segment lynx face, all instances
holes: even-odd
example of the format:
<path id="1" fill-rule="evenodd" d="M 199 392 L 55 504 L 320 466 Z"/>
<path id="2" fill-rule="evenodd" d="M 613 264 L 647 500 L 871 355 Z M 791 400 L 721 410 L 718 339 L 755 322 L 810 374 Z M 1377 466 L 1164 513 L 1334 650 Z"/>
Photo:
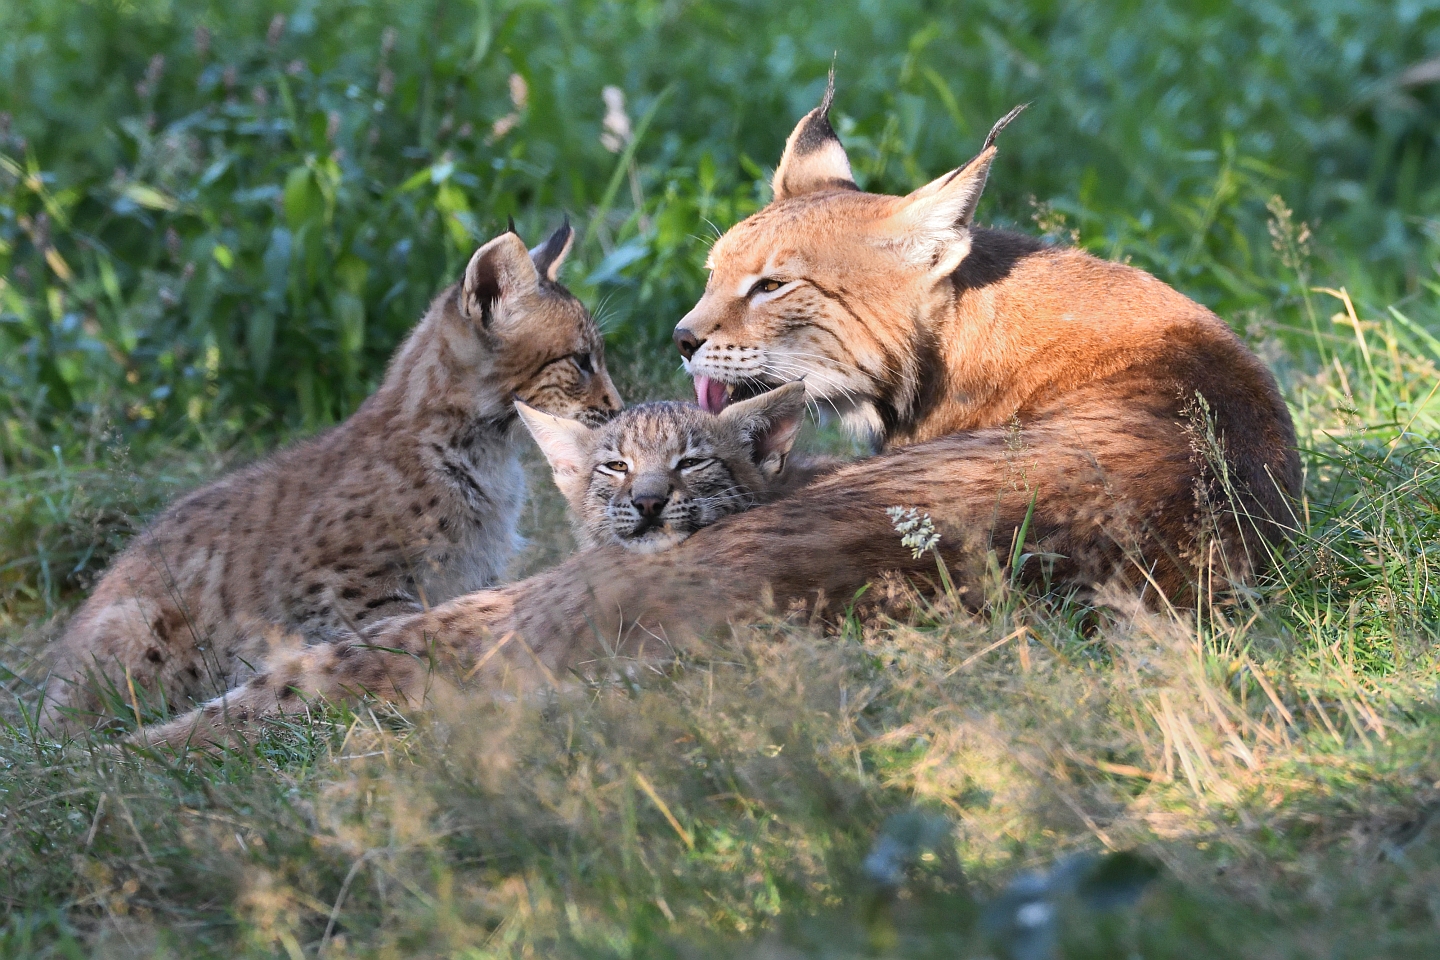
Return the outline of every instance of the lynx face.
<path id="1" fill-rule="evenodd" d="M 915 318 L 934 315 L 939 304 L 954 299 L 953 274 L 971 251 L 973 214 L 995 152 L 992 141 L 1009 117 L 996 126 L 981 153 L 967 164 L 904 197 L 868 194 L 855 185 L 844 149 L 829 122 L 830 95 L 794 129 L 773 179 L 775 202 L 728 230 L 713 246 L 706 264 L 711 273 L 702 298 L 675 328 L 674 340 L 694 381 L 699 405 L 712 412 L 780 383 L 802 380 L 819 411 L 836 414 L 849 431 L 877 443 L 915 419 L 942 372 L 944 344 L 933 330 L 916 327 Z"/>
<path id="2" fill-rule="evenodd" d="M 572 521 L 585 547 L 614 543 L 644 554 L 672 548 L 698 530 L 752 506 L 764 498 L 781 473 L 804 412 L 804 387 L 794 383 L 728 408 L 717 416 L 692 405 L 674 402 L 652 402 L 626 410 L 605 426 L 593 429 L 575 421 L 552 417 L 517 402 L 517 409 L 553 468 L 556 483 L 570 504 Z"/>
<path id="3" fill-rule="evenodd" d="M 490 387 L 553 414 L 598 424 L 620 409 L 620 399 L 604 365 L 604 339 L 585 306 L 556 280 L 575 235 L 568 223 L 525 257 L 481 257 L 478 253 L 454 293 L 458 310 L 453 320 L 457 332 L 449 340 L 455 357 L 482 346 L 493 357 L 494 369 L 485 373 Z M 519 248 L 518 237 L 511 246 Z"/>

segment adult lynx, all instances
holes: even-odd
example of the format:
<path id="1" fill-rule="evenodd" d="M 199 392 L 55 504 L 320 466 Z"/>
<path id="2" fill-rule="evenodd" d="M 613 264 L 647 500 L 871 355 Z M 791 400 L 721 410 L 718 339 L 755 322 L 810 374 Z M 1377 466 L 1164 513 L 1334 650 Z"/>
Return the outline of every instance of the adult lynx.
<path id="1" fill-rule="evenodd" d="M 1301 474 L 1292 420 L 1271 373 L 1218 316 L 1139 269 L 1011 233 L 975 227 L 972 219 L 994 157 L 998 123 L 975 158 L 906 196 L 871 195 L 856 188 L 843 147 L 828 121 L 831 92 L 824 101 L 794 128 L 773 178 L 774 202 L 718 238 L 709 255 L 707 289 L 673 334 L 703 406 L 712 410 L 780 383 L 803 379 L 810 401 L 836 409 L 855 432 L 872 438 L 880 453 L 827 475 L 796 495 L 728 519 L 653 557 L 609 549 L 586 552 L 528 580 L 462 598 L 375 630 L 368 642 L 399 650 L 441 649 L 468 660 L 516 634 L 552 672 L 595 652 L 597 635 L 613 651 L 715 626 L 763 596 L 781 602 L 845 599 L 882 571 L 932 573 L 933 557 L 915 558 L 892 529 L 888 507 L 912 507 L 931 515 L 956 586 L 978 605 L 989 551 L 1031 558 L 1009 574 L 1016 581 L 1073 591 L 1119 581 L 1153 602 L 1193 604 L 1205 586 L 1244 583 L 1266 566 L 1292 530 Z M 412 681 L 359 664 L 318 693 L 371 689 L 392 695 Z"/>
<path id="2" fill-rule="evenodd" d="M 606 653 L 657 649 L 656 639 L 713 628 L 767 596 L 781 603 L 845 599 L 882 571 L 933 573 L 933 557 L 915 558 L 892 528 L 888 507 L 912 507 L 931 515 L 955 585 L 970 602 L 981 603 L 987 551 L 1030 558 L 1009 574 L 1017 581 L 1076 591 L 1117 580 L 1152 600 L 1194 604 L 1198 586 L 1244 582 L 1265 565 L 1292 527 L 1301 474 L 1291 417 L 1269 371 L 1217 316 L 1141 270 L 971 223 L 993 159 L 995 128 L 974 160 L 903 197 L 866 194 L 854 184 L 845 152 L 828 121 L 829 95 L 794 128 L 773 179 L 775 201 L 715 241 L 705 294 L 674 332 L 703 406 L 715 411 L 758 390 L 803 379 L 810 401 L 839 410 L 848 426 L 876 441 L 877 456 L 840 468 L 791 497 L 727 518 L 665 552 L 645 556 L 612 546 L 586 552 L 523 582 L 470 595 L 378 626 L 359 641 L 295 659 L 228 709 L 235 719 L 286 709 L 282 690 L 334 697 L 366 691 L 392 698 L 418 695 L 430 653 L 526 668 L 536 659 L 551 673 Z M 214 706 L 197 729 L 206 738 L 225 712 Z"/>

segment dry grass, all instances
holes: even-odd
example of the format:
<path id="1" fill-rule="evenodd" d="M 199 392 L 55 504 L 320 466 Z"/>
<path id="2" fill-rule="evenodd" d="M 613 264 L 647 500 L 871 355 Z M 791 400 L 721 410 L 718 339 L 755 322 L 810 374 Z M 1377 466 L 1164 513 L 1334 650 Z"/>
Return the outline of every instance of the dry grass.
<path id="1" fill-rule="evenodd" d="M 984 616 L 966 614 L 941 598 L 896 621 L 866 606 L 832 629 L 787 619 L 745 626 L 664 668 L 618 663 L 604 676 L 542 693 L 459 694 L 439 684 L 430 710 L 408 715 L 376 704 L 275 723 L 252 747 L 216 761 L 36 740 L 17 725 L 6 730 L 3 858 L 10 921 L 0 940 L 10 955 L 65 947 L 130 955 L 449 956 L 819 955 L 1074 956 L 1415 956 L 1440 942 L 1440 846 L 1430 822 L 1440 794 L 1435 702 L 1437 606 L 1432 568 L 1440 461 L 1422 436 L 1322 429 L 1372 399 L 1339 389 L 1328 373 L 1297 386 L 1303 429 L 1326 446 L 1310 454 L 1309 526 L 1278 576 L 1251 595 L 1206 604 L 1197 615 L 1139 610 L 1118 594 L 1095 606 L 1016 595 L 997 577 Z M 1426 364 L 1403 354 L 1390 389 L 1418 391 Z M 1161 879 L 1122 869 L 1113 896 L 1099 879 L 1108 864 L 1158 863 Z M 1014 919 L 1038 902 L 1051 911 L 1037 928 Z M 1024 891 L 1058 863 L 1038 901 Z M 1091 880 L 1062 882 L 1077 863 Z"/>

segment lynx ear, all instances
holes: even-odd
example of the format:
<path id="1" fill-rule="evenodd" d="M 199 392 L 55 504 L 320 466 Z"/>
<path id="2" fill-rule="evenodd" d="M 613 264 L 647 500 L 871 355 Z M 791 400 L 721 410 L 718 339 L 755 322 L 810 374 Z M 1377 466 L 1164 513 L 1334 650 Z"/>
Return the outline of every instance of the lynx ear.
<path id="1" fill-rule="evenodd" d="M 892 242 L 903 250 L 906 259 L 939 275 L 951 274 L 970 251 L 970 228 L 996 149 L 991 146 L 964 166 L 926 185 L 907 197 L 888 232 Z"/>
<path id="2" fill-rule="evenodd" d="M 780 472 L 798 434 L 806 408 L 806 390 L 803 383 L 798 381 L 786 384 L 758 396 L 726 407 L 719 415 L 720 419 L 737 424 L 752 449 L 752 459 L 768 477 Z"/>
<path id="3" fill-rule="evenodd" d="M 531 291 L 538 285 L 539 275 L 521 239 L 512 231 L 508 231 L 478 248 L 466 268 L 461 288 L 460 308 L 463 315 L 480 326 L 489 328 L 493 322 L 496 305 L 502 301 Z"/>
<path id="4" fill-rule="evenodd" d="M 551 466 L 556 485 L 565 496 L 572 501 L 578 496 L 583 496 L 593 442 L 593 431 L 578 421 L 549 415 L 517 400 L 514 407 Z"/>
<path id="5" fill-rule="evenodd" d="M 772 188 L 775 202 L 823 189 L 857 189 L 845 151 L 828 118 L 834 95 L 834 73 L 832 69 L 822 103 L 803 117 L 788 138 L 784 152 L 772 178 Z"/>
<path id="6" fill-rule="evenodd" d="M 970 228 L 996 152 L 994 142 L 998 134 L 1029 104 L 1022 104 L 1011 111 L 993 126 L 978 155 L 963 166 L 940 177 L 906 196 L 894 218 L 890 234 L 912 262 L 930 268 L 935 275 L 943 276 L 953 272 L 970 251 Z"/>
<path id="7" fill-rule="evenodd" d="M 560 269 L 572 247 L 574 239 L 574 231 L 569 222 L 567 216 L 561 226 L 542 244 L 531 250 L 529 255 L 538 273 L 551 282 L 556 280 Z"/>

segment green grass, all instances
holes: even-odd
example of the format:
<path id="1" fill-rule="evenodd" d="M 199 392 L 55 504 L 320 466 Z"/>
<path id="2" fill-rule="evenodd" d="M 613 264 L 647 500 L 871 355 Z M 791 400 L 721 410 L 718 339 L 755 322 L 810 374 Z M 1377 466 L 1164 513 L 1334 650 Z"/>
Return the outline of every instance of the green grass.
<path id="1" fill-rule="evenodd" d="M 1440 946 L 1440 658 L 1440 83 L 1424 79 L 1440 48 L 1440 6 L 1348 0 L 1313 3 L 974 3 L 948 14 L 921 3 L 597 2 L 14 3 L 0 6 L 0 670 L 0 956 L 564 956 L 1417 957 Z M 426 300 L 510 214 L 535 239 L 568 211 L 582 235 L 566 278 L 607 324 L 612 366 L 628 399 L 682 394 L 668 332 L 700 292 L 707 240 L 766 201 L 765 178 L 794 119 L 815 103 L 838 50 L 838 124 L 863 186 L 900 193 L 970 157 L 991 121 L 1020 100 L 1035 103 L 1006 133 L 980 216 L 1140 265 L 1222 313 L 1276 370 L 1296 417 L 1307 471 L 1304 529 L 1274 576 L 1185 616 L 1020 596 L 997 578 L 982 617 L 937 601 L 895 621 L 877 584 L 838 626 L 778 620 L 740 629 L 662 670 L 632 665 L 540 695 L 459 694 L 438 681 L 431 710 L 323 709 L 269 728 L 252 748 L 214 760 L 36 739 L 28 727 L 45 645 L 112 553 L 171 495 L 353 410 Z M 569 548 L 556 495 L 537 473 L 521 572 L 545 566 Z M 623 89 L 633 138 L 613 153 L 602 144 L 603 87 Z M 115 700 L 120 727 L 144 705 Z M 1049 883 L 1038 908 L 1022 890 Z"/>

